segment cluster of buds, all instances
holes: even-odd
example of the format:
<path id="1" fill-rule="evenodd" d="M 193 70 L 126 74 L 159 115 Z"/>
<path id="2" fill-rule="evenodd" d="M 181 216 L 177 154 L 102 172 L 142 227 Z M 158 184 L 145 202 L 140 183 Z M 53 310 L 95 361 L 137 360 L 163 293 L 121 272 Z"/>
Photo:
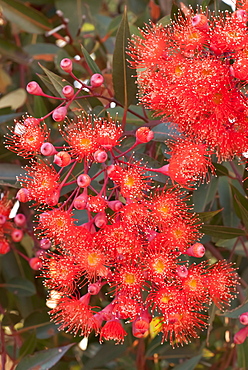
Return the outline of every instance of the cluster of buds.
<path id="1" fill-rule="evenodd" d="M 248 312 L 244 312 L 244 313 L 240 315 L 239 320 L 242 325 L 244 325 L 244 327 L 243 327 L 235 334 L 234 339 L 234 343 L 238 344 L 242 344 L 246 339 L 248 335 Z"/>

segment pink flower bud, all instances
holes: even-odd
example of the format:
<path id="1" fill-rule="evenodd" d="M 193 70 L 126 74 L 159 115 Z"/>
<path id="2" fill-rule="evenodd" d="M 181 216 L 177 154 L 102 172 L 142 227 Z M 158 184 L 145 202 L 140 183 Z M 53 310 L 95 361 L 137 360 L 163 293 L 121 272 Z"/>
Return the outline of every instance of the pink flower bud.
<path id="1" fill-rule="evenodd" d="M 176 270 L 177 275 L 182 278 L 186 278 L 188 275 L 188 270 L 186 266 L 184 265 L 180 265 L 182 266 L 178 266 Z"/>
<path id="2" fill-rule="evenodd" d="M 0 255 L 3 255 L 9 252 L 10 251 L 10 247 L 9 243 L 5 240 L 1 241 L 0 242 Z"/>
<path id="3" fill-rule="evenodd" d="M 17 226 L 20 227 L 24 227 L 26 223 L 26 216 L 24 214 L 20 213 L 18 214 L 16 214 L 15 218 L 14 216 L 14 221 Z"/>
<path id="4" fill-rule="evenodd" d="M 166 165 L 165 165 L 160 168 L 156 169 L 156 172 L 162 173 L 163 174 L 169 176 L 169 164 L 168 164 Z"/>
<path id="5" fill-rule="evenodd" d="M 86 174 L 82 174 L 77 177 L 77 185 L 81 188 L 85 188 L 89 186 L 91 182 L 91 180 L 90 176 Z"/>
<path id="6" fill-rule="evenodd" d="M 192 19 L 192 26 L 201 31 L 208 31 L 209 28 L 208 21 L 207 17 L 203 14 L 196 14 Z"/>
<path id="7" fill-rule="evenodd" d="M 187 255 L 199 258 L 203 257 L 205 253 L 205 247 L 200 243 L 196 243 L 191 246 L 191 247 L 186 250 L 185 254 L 187 254 Z"/>
<path id="8" fill-rule="evenodd" d="M 26 125 L 30 126 L 32 125 L 36 126 L 40 124 L 40 119 L 38 119 L 33 117 L 29 117 L 25 119 L 23 123 L 25 127 Z"/>
<path id="9" fill-rule="evenodd" d="M 146 143 L 150 141 L 154 138 L 154 133 L 147 127 L 140 127 L 136 132 L 136 140 L 141 143 Z"/>
<path id="10" fill-rule="evenodd" d="M 16 195 L 16 197 L 18 200 L 19 201 L 23 203 L 28 202 L 29 200 L 29 193 L 28 189 L 24 188 L 23 188 L 19 189 L 19 190 Z"/>
<path id="11" fill-rule="evenodd" d="M 62 151 L 55 154 L 54 159 L 54 163 L 61 167 L 65 167 L 71 163 L 71 158 L 69 153 L 64 151 Z"/>
<path id="12" fill-rule="evenodd" d="M 35 254 L 36 257 L 41 258 L 46 255 L 45 254 L 46 252 L 44 250 L 40 249 L 41 250 L 37 250 Z"/>
<path id="13" fill-rule="evenodd" d="M 63 87 L 62 92 L 64 96 L 68 99 L 72 98 L 74 94 L 74 90 L 72 86 L 68 85 L 67 85 Z"/>
<path id="14" fill-rule="evenodd" d="M 42 96 L 44 94 L 41 88 L 37 82 L 33 81 L 32 81 L 27 84 L 26 89 L 29 94 Z"/>
<path id="15" fill-rule="evenodd" d="M 41 259 L 37 257 L 34 257 L 30 259 L 29 262 L 30 267 L 34 270 L 39 270 L 42 266 L 42 261 Z"/>
<path id="16" fill-rule="evenodd" d="M 239 316 L 240 323 L 244 325 L 248 325 L 248 312 L 246 312 L 242 314 Z"/>
<path id="17" fill-rule="evenodd" d="M 236 10 L 236 11 L 232 13 L 232 17 L 239 19 L 237 20 L 241 23 L 240 25 L 246 26 L 247 21 L 248 17 L 247 15 L 247 11 L 243 9 L 240 9 Z"/>
<path id="18" fill-rule="evenodd" d="M 95 225 L 99 228 L 101 228 L 105 226 L 106 226 L 107 222 L 107 218 L 105 212 L 100 212 L 95 216 L 94 221 Z"/>
<path id="19" fill-rule="evenodd" d="M 72 70 L 73 64 L 71 60 L 67 58 L 65 58 L 61 60 L 60 65 L 61 69 L 66 72 L 68 73 L 72 72 Z"/>
<path id="20" fill-rule="evenodd" d="M 111 201 L 107 202 L 109 208 L 115 212 L 119 211 L 123 206 L 123 203 L 117 200 L 113 201 Z"/>
<path id="21" fill-rule="evenodd" d="M 90 295 L 97 295 L 99 292 L 103 284 L 98 282 L 94 283 L 92 283 L 88 285 L 88 293 L 90 293 Z"/>
<path id="22" fill-rule="evenodd" d="M 0 214 L 0 226 L 4 225 L 7 219 L 5 215 Z"/>
<path id="23" fill-rule="evenodd" d="M 55 109 L 52 114 L 52 117 L 54 121 L 59 122 L 64 120 L 67 114 L 67 109 L 64 107 L 60 107 L 56 109 Z"/>
<path id="24" fill-rule="evenodd" d="M 102 150 L 97 150 L 94 154 L 94 160 L 99 163 L 103 163 L 107 160 L 108 156 L 106 152 Z"/>
<path id="25" fill-rule="evenodd" d="M 234 343 L 237 344 L 242 344 L 246 339 L 248 335 L 248 326 L 246 326 L 244 327 L 237 332 L 234 336 Z"/>
<path id="26" fill-rule="evenodd" d="M 19 229 L 14 229 L 11 233 L 11 237 L 14 242 L 20 242 L 22 240 L 23 236 L 23 231 Z"/>
<path id="27" fill-rule="evenodd" d="M 53 145 L 54 144 L 52 144 L 48 142 L 44 143 L 43 143 L 40 150 L 42 155 L 47 156 L 51 156 L 57 153 L 57 151 Z"/>
<path id="28" fill-rule="evenodd" d="M 144 311 L 141 315 L 134 320 L 132 324 L 132 332 L 135 337 L 140 338 L 146 336 L 149 330 L 149 325 L 151 321 L 152 318 L 150 314 L 146 311 Z"/>
<path id="29" fill-rule="evenodd" d="M 44 238 L 40 240 L 40 248 L 44 250 L 48 250 L 51 246 L 51 241 L 49 239 L 45 238 Z"/>
<path id="30" fill-rule="evenodd" d="M 45 200 L 47 205 L 52 207 L 58 204 L 59 199 L 60 195 L 60 191 L 58 190 L 56 190 L 53 194 L 46 198 L 46 200 Z"/>
<path id="31" fill-rule="evenodd" d="M 99 87 L 103 84 L 104 80 L 103 76 L 100 74 L 94 74 L 91 76 L 90 83 L 93 88 Z"/>
<path id="32" fill-rule="evenodd" d="M 87 195 L 83 194 L 81 194 L 81 195 L 74 199 L 73 206 L 78 210 L 82 210 L 86 208 L 87 202 Z"/>

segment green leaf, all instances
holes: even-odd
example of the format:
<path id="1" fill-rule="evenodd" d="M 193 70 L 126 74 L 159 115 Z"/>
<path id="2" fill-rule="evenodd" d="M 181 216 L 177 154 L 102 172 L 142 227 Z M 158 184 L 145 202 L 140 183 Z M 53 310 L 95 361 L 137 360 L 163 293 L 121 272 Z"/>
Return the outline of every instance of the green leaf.
<path id="1" fill-rule="evenodd" d="M 173 370 L 194 370 L 196 366 L 199 362 L 202 356 L 202 354 L 195 356 L 190 359 L 185 361 L 181 364 L 174 367 L 173 366 Z"/>
<path id="2" fill-rule="evenodd" d="M 27 279 L 20 277 L 16 277 L 11 279 L 5 284 L 1 284 L 1 286 L 3 286 L 8 289 L 8 290 L 14 294 L 22 297 L 26 297 L 34 295 L 37 292 L 33 283 Z"/>
<path id="3" fill-rule="evenodd" d="M 213 163 L 213 164 L 215 168 L 215 172 L 217 176 L 228 176 L 229 174 L 228 169 L 224 166 L 218 163 Z"/>
<path id="4" fill-rule="evenodd" d="M 241 213 L 241 217 L 244 225 L 247 232 L 248 234 L 248 211 L 238 199 L 237 195 L 234 195 L 234 198 L 238 205 Z"/>
<path id="5" fill-rule="evenodd" d="M 0 124 L 2 123 L 6 123 L 7 121 L 11 121 L 19 117 L 25 113 L 23 112 L 19 112 L 21 113 L 13 113 L 2 115 L 0 115 Z M 1 178 L 1 174 L 0 176 Z"/>
<path id="6" fill-rule="evenodd" d="M 216 238 L 223 239 L 230 239 L 234 238 L 238 236 L 244 236 L 246 235 L 245 231 L 241 229 L 224 226 L 216 225 L 203 225 L 201 231 L 205 234 L 209 235 Z"/>
<path id="7" fill-rule="evenodd" d="M 0 5 L 3 9 L 3 13 L 6 18 L 11 22 L 16 24 L 23 30 L 29 33 L 40 34 L 44 33 L 46 31 L 50 30 L 51 28 L 50 24 L 48 20 L 42 13 L 35 9 L 25 4 L 18 0 L 0 0 Z"/>
<path id="8" fill-rule="evenodd" d="M 204 212 L 210 202 L 213 202 L 217 191 L 218 183 L 219 179 L 215 177 L 213 177 L 209 183 L 205 184 L 201 184 L 199 188 L 193 193 L 193 197 L 194 209 L 197 212 Z"/>
<path id="9" fill-rule="evenodd" d="M 29 355 L 22 359 L 18 365 L 17 364 L 16 370 L 47 370 L 49 369 L 57 363 L 61 358 L 74 344 L 75 343 L 73 343 L 66 346 L 50 349 L 46 349 L 46 350 L 34 353 L 34 355 Z"/>
<path id="10" fill-rule="evenodd" d="M 36 329 L 35 330 L 37 339 L 46 339 L 54 336 L 57 332 L 57 328 L 55 324 L 50 321 L 50 318 L 48 314 L 46 309 L 35 311 L 34 311 L 25 319 L 24 324 L 24 328 Z"/>
<path id="11" fill-rule="evenodd" d="M 240 224 L 240 220 L 239 219 L 234 211 L 234 204 L 231 187 L 230 181 L 231 181 L 228 177 L 224 176 L 219 177 L 218 191 L 221 208 L 222 207 L 224 208 L 222 213 L 223 221 L 224 225 L 229 225 L 232 227 L 236 227 Z"/>
<path id="12" fill-rule="evenodd" d="M 242 314 L 248 311 L 248 300 L 241 305 L 234 309 L 230 311 L 225 311 L 224 313 L 220 313 L 217 315 L 231 318 L 237 318 Z"/>
<path id="13" fill-rule="evenodd" d="M 99 351 L 98 350 L 97 355 L 92 358 L 85 364 L 84 365 L 84 370 L 88 370 L 98 368 L 103 368 L 103 366 L 116 358 L 120 357 L 126 350 L 126 344 L 116 346 L 115 344 L 110 342 L 111 343 L 104 343 L 101 347 Z M 15 369 L 18 370 L 20 369 Z"/>
<path id="14" fill-rule="evenodd" d="M 93 74 L 97 73 L 98 74 L 102 74 L 101 70 L 99 68 L 95 62 L 91 57 L 87 50 L 81 45 L 81 47 L 85 60 L 87 64 L 91 70 Z"/>
<path id="15" fill-rule="evenodd" d="M 204 222 L 208 221 L 223 210 L 223 208 L 215 211 L 203 212 L 198 213 L 199 218 Z"/>
<path id="16" fill-rule="evenodd" d="M 171 23 L 171 19 L 170 15 L 167 15 L 163 17 L 164 18 L 159 19 L 157 23 L 159 24 L 163 24 L 161 25 L 166 26 Z"/>
<path id="17" fill-rule="evenodd" d="M 37 343 L 35 332 L 34 330 L 31 334 L 29 334 L 28 338 L 26 338 L 23 344 L 20 349 L 19 356 L 21 358 L 29 354 L 32 354 L 36 347 L 36 341 Z"/>
<path id="18" fill-rule="evenodd" d="M 239 369 L 243 370 L 248 369 L 248 359 L 247 342 L 247 338 L 244 343 L 237 345 L 237 349 L 238 365 L 238 369 Z"/>
<path id="19" fill-rule="evenodd" d="M 128 66 L 128 57 L 126 51 L 128 44 L 128 39 L 130 39 L 130 34 L 128 22 L 127 17 L 127 12 L 126 8 L 125 8 L 122 20 L 119 27 L 117 32 L 116 39 L 115 47 L 113 57 L 113 82 L 115 94 L 116 99 L 126 108 L 135 101 L 136 97 L 137 89 L 135 82 L 135 78 L 132 76 L 133 72 Z"/>

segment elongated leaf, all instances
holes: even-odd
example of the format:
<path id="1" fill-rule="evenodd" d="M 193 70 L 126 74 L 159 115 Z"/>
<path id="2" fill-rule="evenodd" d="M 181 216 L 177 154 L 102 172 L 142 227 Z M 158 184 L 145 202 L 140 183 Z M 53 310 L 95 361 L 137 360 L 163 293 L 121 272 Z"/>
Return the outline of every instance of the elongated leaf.
<path id="1" fill-rule="evenodd" d="M 9 21 L 16 24 L 23 30 L 30 33 L 41 34 L 47 31 L 51 28 L 50 24 L 47 18 L 40 12 L 33 8 L 32 8 L 18 0 L 0 0 L 0 5 L 2 6 L 4 14 Z"/>
<path id="2" fill-rule="evenodd" d="M 25 173 L 25 170 L 21 168 L 21 166 L 15 164 L 9 163 L 0 163 L 0 181 L 3 183 L 10 183 L 18 187 L 18 184 L 16 178 L 18 176 Z"/>
<path id="3" fill-rule="evenodd" d="M 95 62 L 91 57 L 87 50 L 81 45 L 81 47 L 84 57 L 86 61 L 86 62 L 94 75 L 96 73 L 98 74 L 102 74 L 101 70 L 99 68 Z"/>
<path id="4" fill-rule="evenodd" d="M 2 115 L 0 115 L 0 124 L 3 123 L 14 120 L 14 119 L 19 117 L 23 114 L 25 113 L 23 112 L 19 112 L 21 113 L 13 113 Z M 1 174 L 0 176 L 1 178 Z"/>
<path id="5" fill-rule="evenodd" d="M 199 362 L 202 356 L 201 354 L 196 356 L 195 356 L 188 360 L 187 360 L 181 364 L 174 367 L 173 369 L 176 370 L 191 370 L 195 369 L 196 366 Z"/>
<path id="6" fill-rule="evenodd" d="M 224 209 L 219 209 L 219 210 L 207 212 L 202 212 L 198 213 L 199 218 L 200 216 L 201 221 L 205 222 L 208 221 Z"/>
<path id="7" fill-rule="evenodd" d="M 246 341 L 244 343 L 237 345 L 237 349 L 238 365 L 238 369 L 244 369 L 244 370 L 248 368 L 248 359 L 247 342 L 247 338 Z"/>
<path id="8" fill-rule="evenodd" d="M 84 366 L 84 370 L 94 369 L 99 368 L 103 368 L 104 365 L 113 360 L 116 358 L 120 357 L 126 350 L 126 344 L 121 345 L 117 346 L 110 342 L 102 345 L 101 349 L 97 352 L 97 356 L 95 356 L 87 362 Z"/>
<path id="9" fill-rule="evenodd" d="M 27 279 L 20 277 L 15 277 L 8 281 L 8 283 L 2 285 L 5 287 L 14 294 L 19 296 L 26 297 L 34 295 L 37 292 L 33 283 Z"/>
<path id="10" fill-rule="evenodd" d="M 222 207 L 224 208 L 222 213 L 223 221 L 224 225 L 229 225 L 232 227 L 237 227 L 240 223 L 240 221 L 233 209 L 234 207 L 234 202 L 230 185 L 230 180 L 229 178 L 225 176 L 221 176 L 219 179 L 218 190 L 219 197 L 221 206 Z"/>
<path id="11" fill-rule="evenodd" d="M 244 224 L 245 228 L 248 234 L 248 211 L 238 199 L 236 195 L 235 194 L 234 198 L 236 201 L 239 207 L 241 213 L 241 217 Z"/>
<path id="12" fill-rule="evenodd" d="M 234 238 L 238 236 L 244 236 L 246 235 L 245 231 L 241 229 L 223 226 L 217 225 L 204 225 L 201 230 L 203 233 L 211 236 L 216 238 L 223 239 L 230 239 Z"/>
<path id="13" fill-rule="evenodd" d="M 29 355 L 22 359 L 21 361 L 16 368 L 16 370 L 47 370 L 49 369 L 57 363 L 61 358 L 74 344 L 73 343 L 66 346 L 50 349 L 45 350 L 43 351 L 37 352 L 33 355 Z"/>
<path id="14" fill-rule="evenodd" d="M 129 25 L 128 24 L 126 7 L 123 16 L 122 21 L 117 32 L 116 38 L 116 42 L 113 57 L 113 82 L 116 99 L 126 108 L 135 101 L 137 90 L 134 77 L 132 77 L 133 71 L 129 68 L 128 63 L 128 57 L 126 51 L 128 44 L 128 40 L 130 37 Z"/>
<path id="15" fill-rule="evenodd" d="M 243 304 L 236 308 L 230 311 L 225 311 L 224 313 L 220 313 L 217 315 L 231 318 L 237 318 L 242 314 L 248 311 L 248 300 L 243 303 Z"/>

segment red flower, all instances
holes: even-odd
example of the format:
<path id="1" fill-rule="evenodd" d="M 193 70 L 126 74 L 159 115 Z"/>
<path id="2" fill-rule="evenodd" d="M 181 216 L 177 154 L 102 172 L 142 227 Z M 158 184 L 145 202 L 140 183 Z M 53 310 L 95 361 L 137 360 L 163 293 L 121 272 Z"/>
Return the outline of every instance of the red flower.
<path id="1" fill-rule="evenodd" d="M 119 344 L 124 342 L 124 338 L 127 334 L 125 330 L 123 328 L 119 319 L 114 319 L 109 321 L 102 327 L 100 334 L 100 342 L 102 342 L 104 337 L 105 340 L 112 340 L 116 341 L 116 344 Z"/>

